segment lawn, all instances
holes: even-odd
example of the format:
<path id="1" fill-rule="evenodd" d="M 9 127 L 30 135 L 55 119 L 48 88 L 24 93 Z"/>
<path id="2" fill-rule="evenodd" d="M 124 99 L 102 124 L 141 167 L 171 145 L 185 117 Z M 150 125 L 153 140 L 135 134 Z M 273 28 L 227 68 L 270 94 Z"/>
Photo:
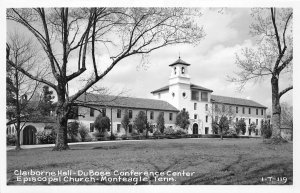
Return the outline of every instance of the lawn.
<path id="1" fill-rule="evenodd" d="M 14 150 L 7 152 L 7 184 L 11 185 L 34 184 L 133 184 L 179 184 L 184 185 L 199 184 L 285 184 L 293 184 L 293 150 L 292 143 L 288 143 L 280 145 L 273 145 L 263 143 L 262 139 L 199 139 L 167 139 L 157 140 L 135 141 L 106 142 L 94 144 L 78 145 L 71 146 L 71 150 L 61 152 L 51 151 L 51 148 L 29 149 L 23 150 L 18 152 Z M 50 183 L 48 173 L 41 176 L 28 176 L 22 175 L 18 180 L 16 175 L 19 170 L 26 171 L 36 171 L 53 172 Z M 32 182 L 33 177 L 43 177 L 44 175 L 48 178 L 39 178 L 39 182 Z M 66 172 L 70 171 L 71 174 L 67 173 L 61 177 L 61 171 Z M 86 177 L 90 179 L 90 182 L 85 181 Z M 84 171 L 87 176 L 81 176 Z M 22 180 L 28 180 L 24 184 Z M 130 176 L 126 175 L 130 172 Z"/>

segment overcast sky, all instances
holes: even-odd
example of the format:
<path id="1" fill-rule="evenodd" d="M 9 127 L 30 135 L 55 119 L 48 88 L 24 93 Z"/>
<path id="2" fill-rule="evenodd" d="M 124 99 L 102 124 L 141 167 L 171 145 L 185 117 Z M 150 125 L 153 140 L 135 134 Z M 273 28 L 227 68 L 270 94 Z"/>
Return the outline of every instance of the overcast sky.
<path id="1" fill-rule="evenodd" d="M 191 64 L 189 71 L 192 83 L 214 90 L 213 94 L 227 96 L 245 98 L 256 101 L 266 106 L 270 109 L 271 105 L 271 86 L 269 77 L 259 83 L 254 84 L 250 82 L 242 92 L 237 91 L 238 86 L 233 83 L 227 81 L 227 76 L 232 76 L 234 72 L 238 70 L 235 60 L 235 54 L 243 47 L 250 47 L 255 44 L 255 40 L 250 37 L 249 30 L 249 26 L 251 22 L 250 9 L 244 8 L 240 9 L 232 8 L 228 8 L 223 13 L 210 9 L 203 10 L 203 14 L 198 23 L 203 26 L 206 36 L 198 46 L 186 45 L 169 46 L 155 51 L 149 55 L 147 64 L 140 65 L 141 57 L 130 57 L 117 64 L 112 70 L 98 85 L 110 88 L 112 93 L 117 93 L 122 90 L 127 90 L 126 95 L 134 97 L 147 98 L 151 98 L 151 91 L 167 85 L 171 70 L 168 65 L 177 60 L 180 52 L 181 59 Z M 292 78 L 285 75 L 280 77 L 280 90 L 291 84 Z M 80 88 L 80 83 L 74 80 L 69 86 L 71 95 Z M 100 63 L 109 63 L 108 55 L 103 54 L 99 54 L 97 58 Z M 292 91 L 282 97 L 282 100 L 292 104 Z M 70 63 L 76 63 L 75 57 Z"/>

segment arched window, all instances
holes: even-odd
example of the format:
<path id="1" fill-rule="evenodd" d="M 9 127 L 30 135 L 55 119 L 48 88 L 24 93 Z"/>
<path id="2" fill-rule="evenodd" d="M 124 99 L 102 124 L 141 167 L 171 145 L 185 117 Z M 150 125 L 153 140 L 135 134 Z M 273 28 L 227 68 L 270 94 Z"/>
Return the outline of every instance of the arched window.
<path id="1" fill-rule="evenodd" d="M 183 66 L 181 69 L 181 73 L 184 74 L 185 72 L 185 68 Z"/>
<path id="2" fill-rule="evenodd" d="M 174 73 L 176 76 L 176 67 L 174 67 Z"/>

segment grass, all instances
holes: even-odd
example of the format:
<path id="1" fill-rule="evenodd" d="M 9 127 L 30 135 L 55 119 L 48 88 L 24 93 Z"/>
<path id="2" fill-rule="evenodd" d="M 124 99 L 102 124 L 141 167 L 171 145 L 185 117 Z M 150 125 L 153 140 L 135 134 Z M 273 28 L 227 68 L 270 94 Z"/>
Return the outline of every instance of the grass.
<path id="1" fill-rule="evenodd" d="M 261 139 L 177 139 L 165 140 L 129 141 L 80 145 L 71 146 L 71 150 L 61 152 L 51 151 L 51 148 L 29 149 L 18 151 L 7 151 L 7 184 L 12 185 L 23 185 L 23 182 L 18 181 L 14 173 L 15 170 L 38 170 L 49 171 L 70 170 L 75 171 L 80 170 L 87 171 L 91 170 L 96 171 L 105 171 L 113 173 L 113 171 L 129 171 L 133 170 L 139 172 L 168 172 L 166 171 L 178 172 L 182 171 L 189 172 L 196 172 L 191 176 L 178 176 L 171 178 L 162 177 L 160 182 L 157 178 L 152 177 L 147 180 L 138 182 L 138 184 L 180 184 L 184 185 L 197 184 L 282 184 L 282 181 L 274 180 L 285 177 L 288 181 L 284 184 L 293 184 L 293 152 L 292 143 L 288 143 L 280 145 L 265 144 Z M 71 182 L 63 181 L 50 184 L 133 184 L 136 182 L 113 181 L 115 182 L 101 181 L 97 181 L 93 183 L 83 182 Z M 24 184 L 49 184 L 46 182 L 27 182 Z M 274 177 L 273 180 L 266 180 L 262 181 L 262 177 Z"/>

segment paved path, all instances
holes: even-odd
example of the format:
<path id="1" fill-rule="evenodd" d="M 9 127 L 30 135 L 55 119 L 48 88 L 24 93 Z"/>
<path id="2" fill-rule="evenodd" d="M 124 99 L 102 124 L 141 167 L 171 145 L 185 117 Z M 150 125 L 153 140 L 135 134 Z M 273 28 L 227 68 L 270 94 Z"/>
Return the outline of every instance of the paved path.
<path id="1" fill-rule="evenodd" d="M 90 144 L 107 143 L 118 142 L 139 141 L 151 141 L 149 140 L 114 140 L 112 141 L 100 141 L 84 142 L 68 143 L 69 146 L 74 145 L 86 144 Z M 34 145 L 21 145 L 21 148 L 24 149 L 30 149 L 39 148 L 54 147 L 55 144 L 38 144 Z M 16 149 L 15 148 L 15 146 L 7 146 L 7 151 L 12 150 Z"/>
<path id="2" fill-rule="evenodd" d="M 136 142 L 141 141 L 153 141 L 148 139 L 144 140 L 120 140 L 104 141 L 100 141 L 84 142 L 68 143 L 69 146 L 75 145 L 86 144 L 91 144 L 108 143 L 115 143 L 132 141 Z M 54 147 L 55 144 L 38 144 L 34 145 L 21 145 L 21 148 L 24 149 L 44 148 L 49 147 Z M 191 139 L 196 139 L 200 140 L 207 139 L 215 139 L 219 140 L 221 138 L 188 138 Z M 15 146 L 7 146 L 7 151 L 16 149 L 15 148 Z M 249 137 L 252 138 L 259 138 L 261 137 L 252 136 L 254 137 Z M 169 140 L 167 139 L 161 139 L 164 140 Z M 228 139 L 227 138 L 224 138 L 224 139 Z M 231 139 L 232 138 L 228 138 L 229 139 Z M 156 140 L 158 140 L 157 138 Z"/>

